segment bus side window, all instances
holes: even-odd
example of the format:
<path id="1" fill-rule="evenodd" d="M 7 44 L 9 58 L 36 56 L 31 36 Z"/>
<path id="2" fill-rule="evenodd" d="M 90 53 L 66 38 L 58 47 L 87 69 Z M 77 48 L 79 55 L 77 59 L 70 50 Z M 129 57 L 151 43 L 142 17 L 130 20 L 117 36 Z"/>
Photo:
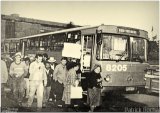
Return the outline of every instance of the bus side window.
<path id="1" fill-rule="evenodd" d="M 81 44 L 81 35 L 75 35 L 75 43 L 77 44 Z"/>
<path id="2" fill-rule="evenodd" d="M 30 46 L 30 41 L 31 40 L 27 39 L 27 46 L 26 50 L 30 50 L 31 49 Z"/>
<path id="3" fill-rule="evenodd" d="M 54 44 L 51 46 L 53 46 L 53 50 L 56 51 L 61 51 L 63 48 L 63 46 L 65 38 L 63 35 L 57 35 L 54 39 Z"/>
<path id="4" fill-rule="evenodd" d="M 5 52 L 9 53 L 9 44 L 7 42 L 5 45 Z"/>
<path id="5" fill-rule="evenodd" d="M 30 49 L 32 50 L 34 47 L 35 43 L 34 39 L 31 39 L 30 42 Z"/>
<path id="6" fill-rule="evenodd" d="M 84 50 L 89 53 L 91 53 L 92 43 L 92 37 L 90 36 L 85 36 L 84 39 Z"/>
<path id="7" fill-rule="evenodd" d="M 35 49 L 38 50 L 39 48 L 39 39 L 37 38 L 35 38 Z"/>
<path id="8" fill-rule="evenodd" d="M 37 37 L 35 38 L 30 40 L 30 49 L 33 50 L 38 50 L 39 48 L 39 38 Z"/>
<path id="9" fill-rule="evenodd" d="M 48 38 L 46 37 L 41 37 L 40 40 L 40 48 L 38 49 L 43 50 L 48 50 Z"/>

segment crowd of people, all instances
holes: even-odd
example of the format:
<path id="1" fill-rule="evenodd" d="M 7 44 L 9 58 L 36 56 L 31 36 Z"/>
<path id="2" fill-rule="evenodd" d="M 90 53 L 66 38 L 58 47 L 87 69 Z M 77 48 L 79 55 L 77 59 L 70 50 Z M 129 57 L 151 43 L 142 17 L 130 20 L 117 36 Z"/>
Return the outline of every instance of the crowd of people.
<path id="1" fill-rule="evenodd" d="M 53 102 L 58 106 L 62 108 L 65 102 L 66 107 L 73 104 L 74 107 L 78 107 L 78 106 L 75 100 L 77 99 L 71 99 L 71 86 L 76 86 L 80 84 L 81 78 L 80 64 L 78 59 L 74 59 L 74 58 L 69 59 L 65 57 L 62 57 L 61 62 L 57 65 L 56 60 L 54 57 L 48 57 L 47 53 L 43 54 L 36 54 L 36 56 L 22 58 L 22 56 L 20 52 L 19 52 L 14 55 L 14 59 L 10 66 L 9 71 L 8 73 L 7 67 L 5 63 L 5 61 L 1 60 L 2 82 L 2 92 L 4 92 L 4 88 L 9 76 L 11 77 L 12 81 L 11 85 L 10 86 L 14 98 L 20 106 L 31 107 L 33 102 L 34 98 L 37 98 L 37 108 L 40 109 L 43 107 L 45 107 L 47 102 Z M 88 87 L 88 97 L 87 102 L 90 107 L 90 111 L 94 111 L 95 107 L 100 106 L 101 102 L 101 91 L 102 85 L 101 70 L 101 66 L 96 64 L 87 78 L 89 82 L 86 84 Z M 24 98 L 28 99 L 26 103 L 22 103 Z"/>

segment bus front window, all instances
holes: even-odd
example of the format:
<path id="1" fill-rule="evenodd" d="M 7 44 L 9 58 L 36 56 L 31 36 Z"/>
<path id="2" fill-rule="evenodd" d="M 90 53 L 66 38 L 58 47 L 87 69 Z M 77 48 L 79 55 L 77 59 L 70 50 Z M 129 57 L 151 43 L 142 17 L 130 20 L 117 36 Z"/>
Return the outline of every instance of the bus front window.
<path id="1" fill-rule="evenodd" d="M 100 47 L 98 47 L 102 50 L 99 50 L 103 52 L 102 53 L 100 56 L 102 57 L 99 57 L 103 60 L 127 60 L 128 58 L 128 41 L 127 43 L 128 39 L 127 41 L 128 38 L 125 36 L 117 35 L 113 35 L 103 34 L 102 39 L 101 49 Z"/>
<path id="2" fill-rule="evenodd" d="M 147 44 L 145 39 L 139 38 L 135 38 L 131 37 L 132 49 L 132 61 L 139 61 L 143 62 L 146 61 L 145 55 L 146 51 L 145 53 L 146 49 L 146 44 Z"/>

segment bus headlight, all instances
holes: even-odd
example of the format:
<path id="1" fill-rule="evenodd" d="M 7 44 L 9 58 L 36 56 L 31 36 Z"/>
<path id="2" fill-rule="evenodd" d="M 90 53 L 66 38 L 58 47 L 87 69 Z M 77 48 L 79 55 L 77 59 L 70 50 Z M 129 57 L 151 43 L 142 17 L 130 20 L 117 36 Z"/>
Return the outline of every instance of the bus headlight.
<path id="1" fill-rule="evenodd" d="M 131 82 L 132 80 L 133 82 L 133 77 L 131 76 L 130 75 L 127 79 L 127 81 Z"/>
<path id="2" fill-rule="evenodd" d="M 107 76 L 103 79 L 107 82 L 109 82 L 111 80 L 111 76 L 109 75 L 105 75 Z"/>

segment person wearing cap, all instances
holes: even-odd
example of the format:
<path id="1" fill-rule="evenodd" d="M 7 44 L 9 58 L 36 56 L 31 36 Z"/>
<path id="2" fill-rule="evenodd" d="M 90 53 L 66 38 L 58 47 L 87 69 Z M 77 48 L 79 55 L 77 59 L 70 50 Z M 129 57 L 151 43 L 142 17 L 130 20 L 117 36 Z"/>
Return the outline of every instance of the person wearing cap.
<path id="1" fill-rule="evenodd" d="M 56 61 L 54 57 L 50 57 L 48 61 L 50 64 L 52 69 L 54 70 L 57 64 L 56 65 Z"/>
<path id="2" fill-rule="evenodd" d="M 10 68 L 9 73 L 12 78 L 13 84 L 13 92 L 14 98 L 17 102 L 17 99 L 20 105 L 22 104 L 22 100 L 24 95 L 24 78 L 27 74 L 27 68 L 24 62 L 21 61 L 21 58 L 22 56 L 20 52 L 19 52 L 15 54 L 15 59 L 13 63 L 11 64 Z"/>
<path id="3" fill-rule="evenodd" d="M 52 77 L 51 82 L 51 89 L 49 99 L 49 101 L 54 101 L 52 100 L 56 101 L 56 96 L 54 92 L 56 88 L 56 85 L 54 80 L 53 79 L 53 75 L 50 77 Z M 52 68 L 53 72 L 57 64 L 55 58 L 54 57 L 50 57 L 48 61 L 50 64 L 51 70 Z"/>

